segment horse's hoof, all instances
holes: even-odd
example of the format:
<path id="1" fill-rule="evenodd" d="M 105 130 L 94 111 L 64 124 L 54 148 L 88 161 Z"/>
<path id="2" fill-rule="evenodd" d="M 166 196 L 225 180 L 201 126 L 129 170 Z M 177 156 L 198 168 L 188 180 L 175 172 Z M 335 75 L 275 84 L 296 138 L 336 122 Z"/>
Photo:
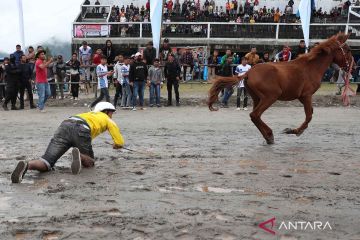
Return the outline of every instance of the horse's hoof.
<path id="1" fill-rule="evenodd" d="M 267 137 L 266 141 L 268 145 L 270 145 L 274 144 L 274 136 L 272 136 L 268 138 Z"/>
<path id="2" fill-rule="evenodd" d="M 286 134 L 293 134 L 294 132 L 294 130 L 290 128 L 287 128 L 283 130 L 283 133 Z"/>

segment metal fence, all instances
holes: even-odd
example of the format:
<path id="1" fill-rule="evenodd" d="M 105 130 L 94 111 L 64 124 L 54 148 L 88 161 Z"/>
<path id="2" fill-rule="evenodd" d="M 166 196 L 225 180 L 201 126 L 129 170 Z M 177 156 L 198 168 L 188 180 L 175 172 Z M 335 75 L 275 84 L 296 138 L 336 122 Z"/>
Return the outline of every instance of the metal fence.
<path id="1" fill-rule="evenodd" d="M 234 38 L 255 39 L 271 39 L 275 40 L 284 39 L 303 39 L 301 24 L 293 23 L 294 24 L 284 23 L 237 23 L 211 22 L 163 22 L 162 37 L 177 38 L 182 38 L 216 39 L 230 39 Z M 93 38 L 100 37 L 127 38 L 152 38 L 151 23 L 139 22 L 117 23 L 103 22 L 78 22 L 73 24 L 73 38 Z M 350 39 L 360 39 L 360 23 L 313 23 L 310 27 L 310 39 L 326 39 L 330 36 L 336 34 L 340 31 L 345 32 L 352 31 Z"/>

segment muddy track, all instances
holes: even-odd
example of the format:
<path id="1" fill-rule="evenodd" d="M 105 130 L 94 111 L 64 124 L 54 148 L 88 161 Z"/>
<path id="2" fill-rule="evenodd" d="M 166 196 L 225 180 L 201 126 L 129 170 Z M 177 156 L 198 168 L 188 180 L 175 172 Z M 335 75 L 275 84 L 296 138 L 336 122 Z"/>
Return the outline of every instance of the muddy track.
<path id="1" fill-rule="evenodd" d="M 45 174 L 29 173 L 21 185 L 10 184 L 9 176 L 17 161 L 33 159 L 42 154 L 55 129 L 64 118 L 86 110 L 86 108 L 52 107 L 43 115 L 36 111 L 10 112 L 1 112 L 0 119 L 0 239 L 219 239 L 360 239 L 359 221 L 360 207 L 359 193 L 360 171 L 360 155 L 358 150 L 360 109 L 353 107 L 315 107 L 315 113 L 309 128 L 301 137 L 281 135 L 282 128 L 298 126 L 305 118 L 301 107 L 272 107 L 265 113 L 264 119 L 274 129 L 276 145 L 267 146 L 249 119 L 248 112 L 223 109 L 218 112 L 210 112 L 204 107 L 157 108 L 144 111 L 119 111 L 115 116 L 115 120 L 120 126 L 129 147 L 142 153 L 112 150 L 105 142 L 112 139 L 106 134 L 94 140 L 96 163 L 95 169 L 86 169 L 76 176 L 70 174 L 70 153 L 65 154 L 56 165 L 56 170 Z M 258 224 L 275 216 L 278 224 L 282 221 L 329 221 L 334 230 L 314 231 L 277 231 L 275 237 L 259 228 Z"/>

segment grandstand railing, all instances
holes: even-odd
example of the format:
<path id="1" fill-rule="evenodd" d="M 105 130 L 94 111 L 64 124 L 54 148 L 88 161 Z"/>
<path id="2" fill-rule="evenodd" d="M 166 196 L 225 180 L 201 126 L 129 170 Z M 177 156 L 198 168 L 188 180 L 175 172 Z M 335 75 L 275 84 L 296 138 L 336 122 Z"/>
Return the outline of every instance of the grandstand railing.
<path id="1" fill-rule="evenodd" d="M 271 39 L 275 40 L 288 39 L 303 39 L 301 23 L 235 23 L 213 22 L 163 22 L 162 37 L 175 38 L 189 38 L 212 39 L 229 39 L 240 38 Z M 151 27 L 151 23 L 147 22 L 128 22 L 124 23 L 118 22 L 95 22 L 75 22 L 73 25 L 73 38 L 80 38 L 108 37 L 119 38 L 152 38 Z M 360 23 L 332 23 L 328 24 L 320 23 L 314 23 L 310 25 L 310 39 L 325 39 L 341 31 L 343 32 L 352 31 L 350 39 L 360 39 Z"/>

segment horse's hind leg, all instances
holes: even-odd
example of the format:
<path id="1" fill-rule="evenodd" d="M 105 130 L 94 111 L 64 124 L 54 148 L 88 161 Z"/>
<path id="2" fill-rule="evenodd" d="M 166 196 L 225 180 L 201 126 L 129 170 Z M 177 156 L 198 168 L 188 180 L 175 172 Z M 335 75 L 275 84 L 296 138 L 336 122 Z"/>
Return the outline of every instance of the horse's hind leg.
<path id="1" fill-rule="evenodd" d="M 305 96 L 307 97 L 303 97 L 299 98 L 300 102 L 303 104 L 306 117 L 304 122 L 303 123 L 299 128 L 293 129 L 288 128 L 284 130 L 284 133 L 289 134 L 295 134 L 298 136 L 300 136 L 308 126 L 309 122 L 311 121 L 313 112 L 312 101 L 312 96 Z"/>
<path id="2" fill-rule="evenodd" d="M 269 99 L 263 100 L 265 99 L 260 99 L 253 111 L 253 112 L 250 113 L 250 117 L 252 121 L 256 126 L 259 130 L 265 139 L 268 145 L 269 144 L 273 144 L 274 142 L 274 138 L 273 133 L 270 127 L 269 127 L 261 120 L 261 116 L 265 110 L 269 108 L 276 100 L 277 99 Z"/>

